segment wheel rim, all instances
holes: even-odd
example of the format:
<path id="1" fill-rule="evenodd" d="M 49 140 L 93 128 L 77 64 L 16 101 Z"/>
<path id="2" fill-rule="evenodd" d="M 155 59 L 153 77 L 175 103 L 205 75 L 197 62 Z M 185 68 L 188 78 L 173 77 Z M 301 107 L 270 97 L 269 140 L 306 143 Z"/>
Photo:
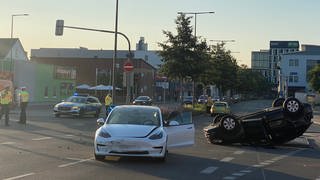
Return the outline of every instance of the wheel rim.
<path id="1" fill-rule="evenodd" d="M 231 130 L 235 128 L 236 123 L 234 119 L 232 118 L 228 118 L 230 117 L 226 118 L 223 122 L 223 125 L 226 130 Z"/>
<path id="2" fill-rule="evenodd" d="M 289 101 L 287 105 L 287 110 L 290 112 L 297 112 L 299 108 L 299 105 L 297 101 L 291 100 L 293 101 Z"/>

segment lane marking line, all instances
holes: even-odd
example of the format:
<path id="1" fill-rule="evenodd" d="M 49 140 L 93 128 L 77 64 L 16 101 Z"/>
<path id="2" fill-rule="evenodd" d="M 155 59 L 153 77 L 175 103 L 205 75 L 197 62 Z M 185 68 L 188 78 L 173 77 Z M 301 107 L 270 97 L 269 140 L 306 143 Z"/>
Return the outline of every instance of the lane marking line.
<path id="1" fill-rule="evenodd" d="M 228 162 L 234 159 L 233 157 L 226 157 L 220 160 L 222 162 Z"/>
<path id="2" fill-rule="evenodd" d="M 4 179 L 2 180 L 13 180 L 22 178 L 36 174 L 34 173 L 27 173 L 29 174 L 25 174 L 17 176 Z"/>
<path id="3" fill-rule="evenodd" d="M 39 138 L 35 138 L 31 140 L 37 141 L 44 140 L 52 139 L 52 137 L 43 137 Z"/>
<path id="4" fill-rule="evenodd" d="M 232 154 L 236 154 L 239 155 L 244 153 L 244 151 L 236 151 Z"/>
<path id="5" fill-rule="evenodd" d="M 83 159 L 75 162 L 64 164 L 57 166 L 61 168 L 62 168 L 74 165 L 84 162 L 89 161 L 95 159 L 92 157 L 88 159 Z"/>
<path id="6" fill-rule="evenodd" d="M 205 169 L 200 172 L 202 174 L 211 174 L 219 168 L 217 167 L 209 167 Z"/>
<path id="7" fill-rule="evenodd" d="M 244 173 L 249 173 L 253 171 L 251 170 L 242 170 L 239 172 Z"/>
<path id="8" fill-rule="evenodd" d="M 223 178 L 224 179 L 229 180 L 233 180 L 237 178 L 238 177 L 228 176 Z"/>
<path id="9" fill-rule="evenodd" d="M 7 145 L 16 144 L 16 142 L 2 142 L 4 143 L 0 143 L 2 145 Z"/>
<path id="10" fill-rule="evenodd" d="M 247 173 L 233 173 L 232 176 L 242 176 L 246 174 Z"/>

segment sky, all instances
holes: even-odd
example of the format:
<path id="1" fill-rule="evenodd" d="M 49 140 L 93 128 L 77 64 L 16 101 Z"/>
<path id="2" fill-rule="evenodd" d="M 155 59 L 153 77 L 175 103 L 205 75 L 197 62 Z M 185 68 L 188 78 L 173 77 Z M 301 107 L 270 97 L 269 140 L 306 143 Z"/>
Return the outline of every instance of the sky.
<path id="1" fill-rule="evenodd" d="M 160 50 L 158 43 L 167 40 L 162 31 L 170 31 L 176 35 L 176 25 L 174 21 L 178 16 L 177 12 L 195 12 L 214 11 L 214 14 L 207 14 L 197 15 L 197 21 L 196 25 L 197 35 L 207 40 L 209 45 L 218 43 L 210 40 L 232 40 L 236 42 L 227 42 L 225 46 L 229 49 L 240 64 L 251 65 L 251 52 L 269 48 L 269 40 L 297 40 L 302 44 L 320 45 L 320 24 L 318 19 L 320 15 L 320 1 L 316 0 L 194 0 L 119 0 L 118 31 L 127 35 L 130 40 L 133 51 L 140 37 L 144 37 L 149 50 Z M 20 40 L 29 57 L 31 49 L 48 48 L 74 48 L 85 47 L 89 49 L 95 49 L 114 50 L 114 34 L 70 29 L 65 28 L 63 36 L 55 36 L 55 23 L 57 19 L 64 19 L 64 26 L 71 26 L 114 31 L 115 23 L 116 0 L 56 0 L 52 1 L 36 0 L 0 0 L 0 38 L 11 38 L 11 18 L 13 14 L 30 14 L 26 16 L 14 16 L 13 37 Z M 118 35 L 118 50 L 128 50 L 127 40 Z M 194 26 L 194 18 L 191 18 L 191 25 Z"/>

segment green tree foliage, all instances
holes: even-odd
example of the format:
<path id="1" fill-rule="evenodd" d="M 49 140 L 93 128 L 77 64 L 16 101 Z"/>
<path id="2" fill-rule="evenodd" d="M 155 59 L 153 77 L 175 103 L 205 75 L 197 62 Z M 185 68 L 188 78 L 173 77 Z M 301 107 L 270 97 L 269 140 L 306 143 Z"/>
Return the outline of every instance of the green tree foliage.
<path id="1" fill-rule="evenodd" d="M 258 72 L 253 71 L 245 66 L 240 66 L 242 67 L 239 67 L 237 75 L 238 76 L 237 83 L 237 92 L 238 92 L 245 95 L 251 95 L 260 96 L 264 95 L 269 94 L 272 86 L 262 74 Z"/>
<path id="2" fill-rule="evenodd" d="M 205 83 L 215 84 L 223 94 L 228 90 L 232 90 L 236 88 L 237 80 L 237 71 L 238 67 L 235 58 L 231 56 L 231 52 L 230 51 L 225 49 L 224 47 L 224 43 L 220 43 L 222 44 L 217 44 L 216 46 L 212 46 L 212 48 L 210 52 L 210 59 L 209 61 L 210 65 L 208 69 L 206 70 L 207 76 L 208 77 L 202 78 L 208 80 Z"/>
<path id="3" fill-rule="evenodd" d="M 320 64 L 319 64 L 316 66 L 308 72 L 308 79 L 309 83 L 313 89 L 317 91 L 318 92 L 320 92 Z"/>
<path id="4" fill-rule="evenodd" d="M 159 54 L 162 58 L 163 63 L 160 69 L 160 73 L 165 75 L 171 79 L 179 79 L 181 80 L 190 76 L 193 80 L 197 80 L 201 73 L 203 73 L 203 70 L 206 66 L 206 53 L 208 49 L 207 45 L 205 41 L 198 42 L 197 38 L 192 35 L 192 28 L 190 24 L 190 17 L 186 17 L 183 13 L 176 18 L 175 22 L 177 26 L 177 35 L 175 35 L 171 32 L 167 31 L 163 31 L 167 39 L 165 42 L 157 44 L 162 48 L 162 51 L 159 51 Z"/>

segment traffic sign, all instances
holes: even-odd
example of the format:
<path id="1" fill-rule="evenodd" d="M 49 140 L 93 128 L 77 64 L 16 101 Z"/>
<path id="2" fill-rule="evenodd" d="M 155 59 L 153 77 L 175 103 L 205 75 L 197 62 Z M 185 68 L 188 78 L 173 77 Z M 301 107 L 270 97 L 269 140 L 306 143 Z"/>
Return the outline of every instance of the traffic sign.
<path id="1" fill-rule="evenodd" d="M 134 67 L 131 61 L 129 61 L 129 60 L 125 62 L 124 65 L 124 70 L 127 72 L 132 71 Z"/>

